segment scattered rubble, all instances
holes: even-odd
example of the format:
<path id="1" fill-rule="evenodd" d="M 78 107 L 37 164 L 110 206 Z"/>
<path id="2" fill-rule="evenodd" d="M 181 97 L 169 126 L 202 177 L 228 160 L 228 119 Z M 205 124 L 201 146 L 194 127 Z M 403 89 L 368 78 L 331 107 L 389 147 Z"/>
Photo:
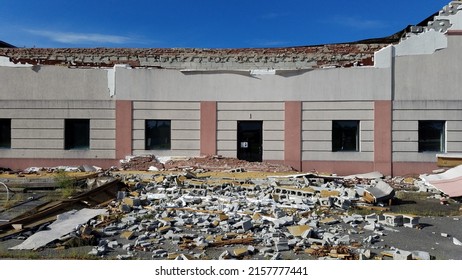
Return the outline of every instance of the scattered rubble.
<path id="1" fill-rule="evenodd" d="M 19 250 L 32 250 L 37 249 L 44 246 L 53 241 L 69 234 L 74 230 L 80 230 L 75 228 L 77 224 L 77 227 L 98 215 L 102 215 L 106 213 L 106 209 L 82 209 L 78 211 L 74 210 L 61 214 L 57 216 L 57 220 L 49 226 L 49 230 L 45 230 L 39 231 L 34 234 L 28 238 L 21 244 L 10 249 Z"/>
<path id="2" fill-rule="evenodd" d="M 430 252 L 393 249 L 384 251 L 383 238 L 390 233 L 399 233 L 402 226 L 416 231 L 422 227 L 419 216 L 403 213 L 393 213 L 386 207 L 393 203 L 396 187 L 421 189 L 422 181 L 415 178 L 386 178 L 378 172 L 344 177 L 314 173 L 291 173 L 287 175 L 265 174 L 246 171 L 254 166 L 259 171 L 263 164 L 250 164 L 239 167 L 239 161 L 215 157 L 176 160 L 162 159 L 162 163 L 154 157 L 135 157 L 126 162 L 125 169 L 138 168 L 149 169 L 153 163 L 160 164 L 159 170 L 145 173 L 124 172 L 113 169 L 104 173 L 108 177 L 88 178 L 87 183 L 97 189 L 114 181 L 121 182 L 126 187 L 111 189 L 110 195 L 96 203 L 88 203 L 95 197 L 87 195 L 74 196 L 69 200 L 93 206 L 96 214 L 77 220 L 69 219 L 65 230 L 44 230 L 59 228 L 60 218 L 50 225 L 48 215 L 40 215 L 39 219 L 45 219 L 40 228 L 34 228 L 34 219 L 16 219 L 6 225 L 10 227 L 6 233 L 4 224 L 0 230 L 0 236 L 26 239 L 23 244 L 16 246 L 11 249 L 37 249 L 53 246 L 73 246 L 69 244 L 84 244 L 93 246 L 87 254 L 103 258 L 114 257 L 118 259 L 150 258 L 155 259 L 292 259 L 298 258 L 331 259 L 432 259 Z M 351 214 L 351 210 L 359 208 L 371 211 L 367 214 Z M 222 172 L 208 172 L 215 160 Z M 15 231 L 18 225 L 32 234 L 23 235 Z M 266 165 L 266 171 L 275 172 L 271 165 Z M 461 245 L 460 241 L 453 237 L 453 244 Z"/>
<path id="3" fill-rule="evenodd" d="M 156 171 L 167 170 L 171 171 L 176 170 L 185 170 L 183 169 L 206 171 L 223 171 L 238 172 L 251 171 L 274 172 L 291 172 L 295 171 L 292 167 L 279 164 L 274 164 L 266 162 L 250 162 L 233 158 L 218 156 L 186 157 L 157 157 L 154 155 L 140 155 L 136 156 L 128 156 L 125 160 L 121 160 L 121 168 L 124 170 L 143 170 Z"/>

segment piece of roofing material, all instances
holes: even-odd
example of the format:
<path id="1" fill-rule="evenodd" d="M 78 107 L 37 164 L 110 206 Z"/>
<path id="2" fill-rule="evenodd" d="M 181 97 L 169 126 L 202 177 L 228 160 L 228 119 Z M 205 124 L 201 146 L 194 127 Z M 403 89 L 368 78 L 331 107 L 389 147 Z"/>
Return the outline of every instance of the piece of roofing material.
<path id="1" fill-rule="evenodd" d="M 9 249 L 16 250 L 34 250 L 40 248 L 57 239 L 73 231 L 80 225 L 84 224 L 89 220 L 99 215 L 106 214 L 108 210 L 104 209 L 91 209 L 85 208 L 78 211 L 74 210 L 69 211 L 62 214 L 58 216 L 57 220 L 49 226 L 50 230 L 46 230 L 40 231 L 34 234 L 28 238 L 22 243 L 18 245 Z"/>
<path id="2" fill-rule="evenodd" d="M 424 175 L 419 176 L 423 181 L 439 190 L 444 193 L 450 197 L 458 197 L 462 196 L 462 164 L 450 169 L 445 172 L 438 174 Z"/>

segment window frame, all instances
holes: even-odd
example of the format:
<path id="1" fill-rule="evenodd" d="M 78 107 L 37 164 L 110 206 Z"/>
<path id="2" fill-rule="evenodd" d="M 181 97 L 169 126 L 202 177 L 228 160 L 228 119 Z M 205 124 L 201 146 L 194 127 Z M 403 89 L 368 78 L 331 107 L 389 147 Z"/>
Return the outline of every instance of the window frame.
<path id="1" fill-rule="evenodd" d="M 332 120 L 331 143 L 332 152 L 360 152 L 360 142 L 361 144 L 360 133 L 361 129 L 360 124 L 360 120 Z M 356 124 L 355 127 L 355 137 L 354 135 L 355 148 L 353 149 L 339 148 L 338 145 L 339 144 L 342 146 L 346 145 L 345 144 L 345 139 L 339 140 L 339 134 L 343 135 L 343 131 L 347 130 L 348 129 L 345 124 L 341 125 L 342 123 L 346 123 L 348 122 L 353 122 Z M 340 131 L 335 130 L 340 127 L 342 130 Z M 350 142 L 352 141 L 347 141 Z"/>
<path id="2" fill-rule="evenodd" d="M 144 147 L 146 151 L 155 150 L 171 150 L 172 142 L 171 134 L 172 128 L 172 121 L 167 119 L 145 119 L 145 136 Z M 160 130 L 163 123 L 168 124 L 168 130 L 167 135 L 161 135 L 159 139 L 157 134 L 150 134 L 155 132 L 155 130 Z M 147 124 L 151 122 L 156 122 L 156 127 L 149 129 Z M 154 142 L 160 142 L 158 143 L 152 143 L 153 138 L 158 140 Z M 160 143 L 163 140 L 168 140 L 164 144 Z"/>
<path id="3" fill-rule="evenodd" d="M 64 150 L 90 150 L 90 134 L 91 128 L 90 123 L 90 119 L 76 118 L 71 119 L 64 119 Z M 76 133 L 75 128 L 76 125 L 83 125 L 87 126 L 83 134 L 81 130 Z M 85 139 L 79 139 L 75 137 L 85 137 Z M 84 143 L 82 144 L 79 143 Z"/>
<path id="4" fill-rule="evenodd" d="M 5 118 L 0 118 L 0 135 L 1 133 L 0 140 L 0 149 L 11 149 L 11 131 L 12 133 L 11 124 L 11 119 Z M 6 128 L 6 134 L 3 130 L 5 126 Z M 5 144 L 2 144 L 3 140 Z M 6 139 L 1 139 L 4 137 Z"/>
<path id="5" fill-rule="evenodd" d="M 418 123 L 418 153 L 444 153 L 447 149 L 446 140 L 447 122 L 444 120 L 419 120 Z M 439 149 L 433 149 L 429 148 L 431 144 L 430 141 L 437 141 L 436 138 L 432 139 L 431 140 L 431 136 L 423 138 L 424 131 L 424 125 L 427 124 L 427 129 L 432 121 L 434 126 L 436 124 L 443 126 L 440 128 L 438 140 L 439 144 Z"/>

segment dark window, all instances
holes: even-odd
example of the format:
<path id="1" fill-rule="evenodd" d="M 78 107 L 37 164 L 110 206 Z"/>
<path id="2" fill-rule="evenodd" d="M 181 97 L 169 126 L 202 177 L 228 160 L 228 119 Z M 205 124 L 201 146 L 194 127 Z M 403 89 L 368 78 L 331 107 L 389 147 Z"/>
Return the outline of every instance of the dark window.
<path id="1" fill-rule="evenodd" d="M 171 120 L 145 120 L 145 150 L 167 150 L 171 148 Z"/>
<path id="2" fill-rule="evenodd" d="M 419 121 L 418 128 L 418 152 L 445 152 L 445 121 L 437 121 L 431 120 L 429 121 Z"/>
<path id="3" fill-rule="evenodd" d="M 89 119 L 65 119 L 65 150 L 76 149 L 89 149 L 90 139 L 90 123 Z"/>
<path id="4" fill-rule="evenodd" d="M 0 148 L 7 148 L 7 149 L 11 148 L 11 119 L 0 119 Z"/>
<path id="5" fill-rule="evenodd" d="M 355 120 L 334 120 L 332 123 L 332 151 L 359 151 L 359 121 Z"/>

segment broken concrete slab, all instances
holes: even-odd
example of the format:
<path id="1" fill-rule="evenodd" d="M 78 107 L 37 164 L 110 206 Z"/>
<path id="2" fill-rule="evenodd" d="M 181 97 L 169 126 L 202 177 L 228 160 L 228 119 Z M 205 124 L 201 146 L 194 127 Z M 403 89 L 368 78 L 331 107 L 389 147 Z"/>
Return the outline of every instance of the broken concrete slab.
<path id="1" fill-rule="evenodd" d="M 304 235 L 307 236 L 311 235 L 311 233 L 304 234 L 307 230 L 308 232 L 313 229 L 310 226 L 306 225 L 299 225 L 297 226 L 288 226 L 287 228 L 290 233 L 295 237 L 300 237 Z"/>
<path id="2" fill-rule="evenodd" d="M 412 259 L 415 260 L 431 260 L 432 258 L 432 257 L 428 252 L 422 251 L 412 251 Z"/>
<path id="3" fill-rule="evenodd" d="M 240 248 L 235 248 L 233 251 L 233 255 L 238 258 L 240 258 L 246 256 L 249 252 L 248 253 L 248 248 L 246 247 L 238 247 Z"/>
<path id="4" fill-rule="evenodd" d="M 331 225 L 335 224 L 339 222 L 339 220 L 333 217 L 327 217 L 319 221 L 319 223 L 327 225 Z"/>
<path id="5" fill-rule="evenodd" d="M 393 252 L 393 260 L 412 260 L 412 252 L 401 250 L 397 250 Z"/>
<path id="6" fill-rule="evenodd" d="M 462 246 L 462 242 L 456 238 L 454 236 L 453 239 L 453 243 L 458 246 Z"/>
<path id="7" fill-rule="evenodd" d="M 383 181 L 379 181 L 375 186 L 372 186 L 368 188 L 364 191 L 363 199 L 367 202 L 372 204 L 376 204 L 380 202 L 388 201 L 394 197 L 395 193 L 394 189 L 388 184 L 387 183 Z"/>
<path id="8" fill-rule="evenodd" d="M 132 239 L 135 235 L 135 232 L 133 231 L 124 231 L 120 236 L 120 237 L 128 240 Z"/>

